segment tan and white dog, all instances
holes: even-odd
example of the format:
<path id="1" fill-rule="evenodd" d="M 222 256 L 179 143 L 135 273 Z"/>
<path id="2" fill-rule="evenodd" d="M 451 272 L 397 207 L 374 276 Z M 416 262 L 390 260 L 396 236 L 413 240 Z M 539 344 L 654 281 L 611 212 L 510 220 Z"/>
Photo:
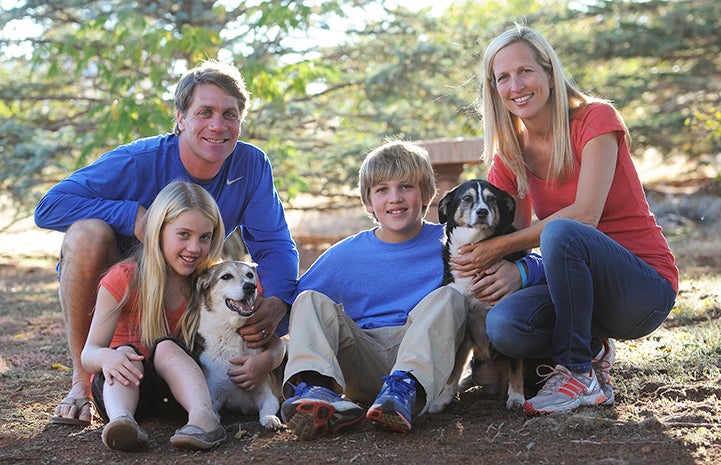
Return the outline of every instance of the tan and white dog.
<path id="1" fill-rule="evenodd" d="M 458 255 L 458 249 L 464 245 L 476 243 L 489 238 L 514 231 L 513 223 L 515 211 L 515 202 L 512 196 L 484 180 L 474 179 L 463 183 L 444 195 L 438 204 L 439 221 L 445 224 L 444 265 L 444 284 L 454 287 L 465 296 L 469 310 L 465 340 L 458 351 L 454 369 L 446 386 L 430 408 L 430 412 L 440 412 L 452 400 L 457 392 L 462 392 L 475 385 L 482 386 L 489 394 L 504 395 L 508 410 L 522 408 L 524 402 L 523 369 L 521 360 L 509 359 L 492 348 L 486 333 L 486 316 L 491 306 L 477 299 L 470 290 L 474 277 L 459 277 L 451 267 L 450 259 Z M 511 260 L 517 260 L 524 256 L 524 251 L 504 258 Z"/>
<path id="2" fill-rule="evenodd" d="M 259 413 L 259 421 L 265 428 L 276 429 L 283 423 L 278 417 L 279 403 L 278 397 L 273 392 L 270 373 L 266 381 L 253 390 L 244 390 L 238 387 L 232 382 L 227 373 L 231 365 L 228 360 L 246 355 L 255 355 L 264 349 L 249 349 L 238 331 L 254 313 L 253 305 L 258 293 L 257 284 L 256 266 L 247 262 L 235 261 L 226 261 L 214 265 L 198 277 L 196 288 L 196 297 L 200 312 L 200 321 L 195 343 L 194 352 L 198 357 L 209 388 L 214 409 L 217 413 L 224 407 L 230 410 L 247 414 Z"/>

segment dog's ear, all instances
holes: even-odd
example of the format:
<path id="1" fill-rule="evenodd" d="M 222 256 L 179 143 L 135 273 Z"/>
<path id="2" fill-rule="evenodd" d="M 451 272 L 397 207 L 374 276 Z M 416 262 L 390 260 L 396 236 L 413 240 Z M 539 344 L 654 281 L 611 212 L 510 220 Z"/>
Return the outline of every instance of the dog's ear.
<path id="1" fill-rule="evenodd" d="M 439 223 L 443 224 L 447 223 L 448 217 L 449 208 L 452 201 L 455 195 L 455 191 L 456 191 L 458 187 L 456 187 L 445 194 L 439 202 L 438 205 L 438 213 Z"/>
<path id="2" fill-rule="evenodd" d="M 204 271 L 197 277 L 195 286 L 197 291 L 206 290 L 210 287 L 211 283 L 211 277 L 212 273 L 210 268 Z"/>
<path id="3" fill-rule="evenodd" d="M 515 201 L 512 195 L 511 195 L 505 191 L 499 189 L 501 196 L 501 200 L 500 204 L 503 205 L 508 220 L 511 224 L 515 217 Z"/>

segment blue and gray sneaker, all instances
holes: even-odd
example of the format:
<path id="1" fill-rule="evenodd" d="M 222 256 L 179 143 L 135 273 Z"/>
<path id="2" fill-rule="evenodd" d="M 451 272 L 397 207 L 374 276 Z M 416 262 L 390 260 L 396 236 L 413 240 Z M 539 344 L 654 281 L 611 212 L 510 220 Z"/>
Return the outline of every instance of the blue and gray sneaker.
<path id="1" fill-rule="evenodd" d="M 331 390 L 320 386 L 310 386 L 303 382 L 294 387 L 296 395 L 284 401 L 281 407 L 281 413 L 283 421 L 299 439 L 309 440 L 340 432 L 353 426 L 363 418 L 363 411 L 361 407 L 343 398 Z"/>
<path id="2" fill-rule="evenodd" d="M 390 430 L 407 433 L 411 430 L 412 411 L 415 405 L 416 399 L 416 393 L 415 380 L 409 376 L 407 372 L 398 371 L 394 371 L 391 375 L 383 377 L 384 383 L 381 390 L 374 403 L 367 412 L 366 417 Z"/>

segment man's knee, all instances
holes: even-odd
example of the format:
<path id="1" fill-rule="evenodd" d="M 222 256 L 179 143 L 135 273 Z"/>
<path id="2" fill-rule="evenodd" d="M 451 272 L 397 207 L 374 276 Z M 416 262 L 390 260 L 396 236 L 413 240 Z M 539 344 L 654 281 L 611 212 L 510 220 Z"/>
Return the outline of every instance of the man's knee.
<path id="1" fill-rule="evenodd" d="M 111 262 L 117 257 L 118 251 L 116 235 L 111 226 L 101 220 L 93 219 L 79 221 L 70 226 L 65 234 L 61 248 L 61 263 L 68 259 L 75 261 L 81 259 L 85 262 L 96 262 L 101 261 L 106 263 Z"/>

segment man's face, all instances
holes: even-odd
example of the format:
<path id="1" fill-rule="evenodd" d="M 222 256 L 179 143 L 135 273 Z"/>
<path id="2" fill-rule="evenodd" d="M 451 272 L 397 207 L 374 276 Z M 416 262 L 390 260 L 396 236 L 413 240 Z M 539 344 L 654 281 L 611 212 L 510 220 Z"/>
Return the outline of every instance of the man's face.
<path id="1" fill-rule="evenodd" d="M 181 159 L 191 175 L 199 179 L 209 179 L 216 175 L 225 159 L 234 151 L 240 132 L 240 112 L 236 98 L 221 88 L 213 84 L 200 84 L 194 89 L 192 101 L 184 115 L 177 113 L 178 126 L 181 131 L 180 138 Z"/>

